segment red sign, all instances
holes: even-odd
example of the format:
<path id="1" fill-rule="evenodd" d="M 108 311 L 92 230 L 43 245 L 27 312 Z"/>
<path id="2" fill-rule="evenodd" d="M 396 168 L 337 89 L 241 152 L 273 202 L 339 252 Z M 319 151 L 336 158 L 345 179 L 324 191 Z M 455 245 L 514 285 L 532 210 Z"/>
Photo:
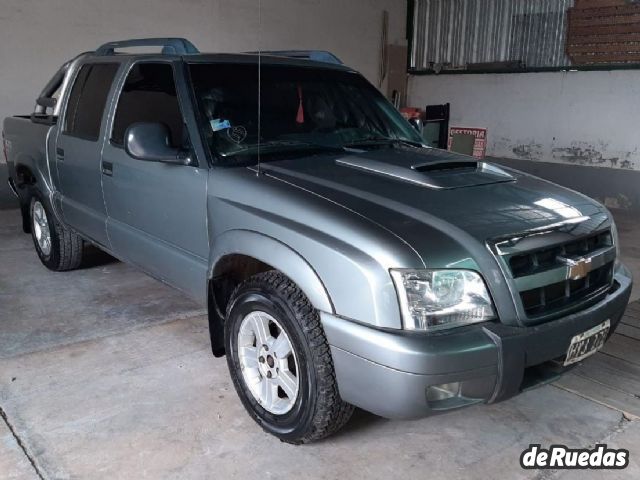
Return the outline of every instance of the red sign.
<path id="1" fill-rule="evenodd" d="M 473 152 L 473 157 L 479 159 L 484 158 L 486 153 L 486 146 L 487 130 L 486 128 L 464 127 L 449 127 L 448 146 L 448 150 L 451 150 L 453 135 L 470 135 L 474 137 Z"/>

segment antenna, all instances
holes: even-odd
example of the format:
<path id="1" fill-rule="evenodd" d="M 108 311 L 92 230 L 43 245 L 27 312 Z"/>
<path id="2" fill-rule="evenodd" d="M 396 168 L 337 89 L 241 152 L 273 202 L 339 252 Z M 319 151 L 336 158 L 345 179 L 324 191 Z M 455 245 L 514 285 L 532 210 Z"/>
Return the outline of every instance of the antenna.
<path id="1" fill-rule="evenodd" d="M 262 23 L 261 10 L 262 0 L 258 0 L 258 72 L 258 116 L 257 129 L 258 137 L 257 160 L 257 175 L 259 176 L 261 173 L 261 167 L 260 163 L 261 159 L 260 151 L 261 139 L 261 55 L 262 47 L 261 43 L 262 37 L 261 33 L 262 27 Z"/>

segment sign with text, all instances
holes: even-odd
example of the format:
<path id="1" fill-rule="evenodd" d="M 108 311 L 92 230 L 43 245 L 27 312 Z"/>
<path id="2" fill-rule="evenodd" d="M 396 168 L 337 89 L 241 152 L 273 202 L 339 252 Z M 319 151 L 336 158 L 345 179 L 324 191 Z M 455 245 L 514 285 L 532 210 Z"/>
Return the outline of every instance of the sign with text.
<path id="1" fill-rule="evenodd" d="M 486 153 L 487 128 L 465 127 L 449 127 L 448 150 L 460 153 L 471 155 L 475 158 L 480 159 L 484 158 Z"/>

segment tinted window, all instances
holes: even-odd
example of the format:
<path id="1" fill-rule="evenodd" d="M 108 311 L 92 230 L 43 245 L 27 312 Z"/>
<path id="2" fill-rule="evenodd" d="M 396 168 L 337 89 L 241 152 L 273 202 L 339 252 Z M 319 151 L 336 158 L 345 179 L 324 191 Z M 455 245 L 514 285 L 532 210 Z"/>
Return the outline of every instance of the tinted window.
<path id="1" fill-rule="evenodd" d="M 123 145 L 126 129 L 132 124 L 138 122 L 160 122 L 167 126 L 171 133 L 171 145 L 177 148 L 185 145 L 184 134 L 184 125 L 178 102 L 172 67 L 168 64 L 138 63 L 130 71 L 122 90 L 116 112 L 111 140 L 114 144 Z"/>
<path id="2" fill-rule="evenodd" d="M 119 65 L 114 63 L 106 64 L 85 64 L 79 72 L 70 94 L 65 121 L 65 133 L 92 141 L 98 141 L 102 118 L 109 91 Z"/>
<path id="3" fill-rule="evenodd" d="M 260 104 L 260 126 L 258 122 L 258 77 L 256 64 L 199 64 L 190 64 L 190 71 L 205 138 L 213 151 L 219 154 L 219 161 L 231 164 L 255 158 L 259 145 L 264 161 L 271 153 L 273 158 L 285 151 L 290 152 L 294 149 L 324 148 L 336 150 L 353 145 L 398 140 L 420 143 L 421 139 L 416 131 L 382 95 L 379 91 L 358 74 L 336 69 L 263 64 L 261 69 Z"/>

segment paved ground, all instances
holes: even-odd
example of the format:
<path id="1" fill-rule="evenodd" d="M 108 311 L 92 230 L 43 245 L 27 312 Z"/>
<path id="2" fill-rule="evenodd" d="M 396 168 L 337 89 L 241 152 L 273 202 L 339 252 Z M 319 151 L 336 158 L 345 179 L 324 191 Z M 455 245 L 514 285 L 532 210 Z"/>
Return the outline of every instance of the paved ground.
<path id="1" fill-rule="evenodd" d="M 630 418 L 640 418 L 640 302 L 636 301 L 630 304 L 618 327 L 601 351 L 557 381 L 555 386 L 620 410 Z"/>
<path id="2" fill-rule="evenodd" d="M 616 211 L 614 214 L 619 234 L 621 247 L 621 254 L 623 262 L 629 267 L 633 274 L 635 281 L 630 301 L 640 300 L 640 213 L 636 212 Z"/>
<path id="3" fill-rule="evenodd" d="M 295 447 L 278 442 L 262 432 L 245 414 L 228 377 L 225 360 L 210 356 L 205 313 L 182 295 L 105 256 L 95 254 L 91 268 L 57 275 L 45 270 L 38 261 L 28 236 L 20 234 L 17 211 L 0 211 L 0 415 L 0 478 L 156 479 L 167 478 L 449 478 L 584 478 L 584 472 L 538 472 L 519 469 L 519 455 L 531 443 L 563 443 L 576 448 L 603 442 L 632 451 L 630 468 L 615 472 L 587 472 L 594 478 L 638 478 L 640 474 L 640 422 L 631 412 L 640 400 L 637 383 L 630 384 L 624 406 L 595 396 L 599 383 L 588 391 L 578 384 L 573 394 L 566 385 L 545 386 L 498 405 L 476 407 L 410 423 L 389 421 L 358 411 L 343 433 L 315 445 Z M 632 240 L 640 235 L 640 222 L 629 221 L 622 229 L 625 256 L 640 265 Z"/>

